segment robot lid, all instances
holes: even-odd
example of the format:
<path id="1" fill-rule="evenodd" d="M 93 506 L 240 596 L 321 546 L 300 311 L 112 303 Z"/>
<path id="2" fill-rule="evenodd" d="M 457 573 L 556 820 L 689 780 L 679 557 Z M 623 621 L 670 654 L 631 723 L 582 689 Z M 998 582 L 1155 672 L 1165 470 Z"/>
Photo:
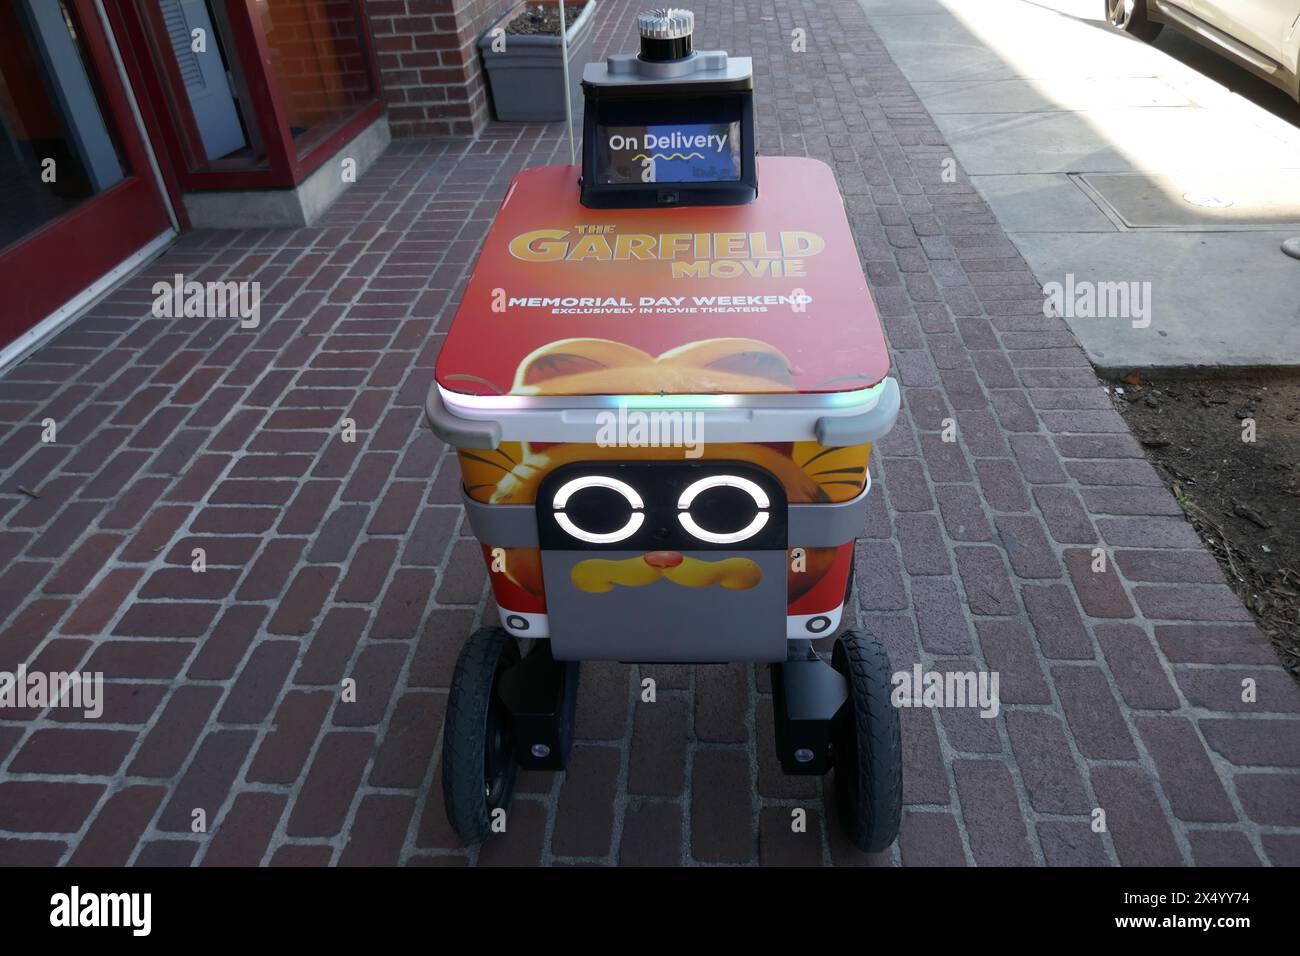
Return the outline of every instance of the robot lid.
<path id="1" fill-rule="evenodd" d="M 756 404 L 845 405 L 880 383 L 889 371 L 887 349 L 831 168 L 817 159 L 764 156 L 759 160 L 767 187 L 753 203 L 735 206 L 595 210 L 580 205 L 574 166 L 526 169 L 511 185 L 492 226 L 436 364 L 435 381 L 449 401 L 463 395 L 478 409 L 584 406 L 595 396 L 739 396 Z M 662 145 L 662 149 L 692 149 L 692 142 Z"/>

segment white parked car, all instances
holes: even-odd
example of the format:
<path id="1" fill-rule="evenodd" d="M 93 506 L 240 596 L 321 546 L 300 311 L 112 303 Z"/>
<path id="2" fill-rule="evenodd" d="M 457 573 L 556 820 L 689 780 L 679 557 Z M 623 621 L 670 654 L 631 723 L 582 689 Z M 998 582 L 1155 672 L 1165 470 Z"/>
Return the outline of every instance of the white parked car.
<path id="1" fill-rule="evenodd" d="M 1108 23 L 1148 42 L 1155 38 L 1164 26 L 1169 26 L 1207 47 L 1218 52 L 1300 100 L 1300 0 L 1133 0 L 1105 0 Z"/>

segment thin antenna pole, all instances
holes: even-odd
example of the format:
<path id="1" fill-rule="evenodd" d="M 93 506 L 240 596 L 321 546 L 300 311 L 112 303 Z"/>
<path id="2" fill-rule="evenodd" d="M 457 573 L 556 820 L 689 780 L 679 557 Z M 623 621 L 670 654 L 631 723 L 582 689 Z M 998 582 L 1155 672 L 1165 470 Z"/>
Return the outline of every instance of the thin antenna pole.
<path id="1" fill-rule="evenodd" d="M 569 62 L 569 53 L 567 39 L 567 26 L 565 12 L 565 0 L 558 0 L 560 17 L 564 100 L 565 100 L 565 112 L 570 152 L 571 165 L 576 165 L 576 151 L 575 147 L 571 96 Z"/>

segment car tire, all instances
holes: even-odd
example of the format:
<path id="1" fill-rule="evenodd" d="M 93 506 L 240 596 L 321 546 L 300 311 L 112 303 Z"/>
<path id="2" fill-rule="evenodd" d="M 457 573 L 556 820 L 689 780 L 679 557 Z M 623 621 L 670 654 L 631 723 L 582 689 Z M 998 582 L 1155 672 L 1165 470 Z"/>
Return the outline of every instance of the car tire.
<path id="1" fill-rule="evenodd" d="M 1104 0 L 1107 23 L 1145 42 L 1153 41 L 1161 32 L 1163 25 L 1152 21 L 1148 17 L 1147 0 Z"/>

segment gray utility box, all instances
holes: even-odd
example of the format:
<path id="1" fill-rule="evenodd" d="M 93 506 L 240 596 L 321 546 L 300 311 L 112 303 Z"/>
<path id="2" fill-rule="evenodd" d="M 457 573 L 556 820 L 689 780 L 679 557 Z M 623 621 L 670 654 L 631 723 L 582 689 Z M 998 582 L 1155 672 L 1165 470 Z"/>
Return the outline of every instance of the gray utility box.
<path id="1" fill-rule="evenodd" d="M 488 75 L 496 119 L 503 121 L 541 122 L 561 121 L 565 119 L 562 49 L 559 36 L 507 34 L 499 38 L 494 37 L 493 30 L 504 27 L 527 6 L 536 6 L 535 2 L 515 5 L 480 38 L 479 45 Z M 570 90 L 573 97 L 575 122 L 581 122 L 581 80 L 584 67 L 591 60 L 594 35 L 595 0 L 588 0 L 579 15 L 568 24 Z M 492 50 L 495 38 L 499 47 L 504 39 L 504 50 Z"/>

